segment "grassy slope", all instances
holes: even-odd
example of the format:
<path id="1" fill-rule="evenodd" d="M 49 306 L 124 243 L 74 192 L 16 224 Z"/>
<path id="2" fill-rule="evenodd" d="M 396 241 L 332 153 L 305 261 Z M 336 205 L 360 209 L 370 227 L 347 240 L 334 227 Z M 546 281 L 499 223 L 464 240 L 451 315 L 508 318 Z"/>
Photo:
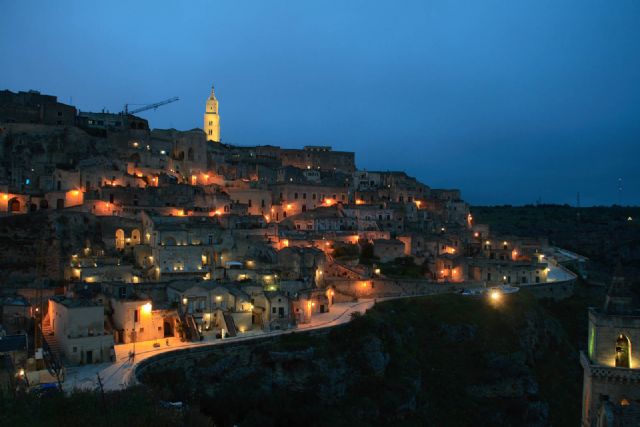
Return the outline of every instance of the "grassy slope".
<path id="1" fill-rule="evenodd" d="M 482 398 L 467 390 L 469 386 L 491 383 L 514 374 L 510 365 L 496 369 L 489 360 L 497 355 L 520 355 L 527 352 L 520 340 L 528 318 L 546 319 L 564 326 L 553 333 L 561 336 L 539 349 L 532 369 L 541 389 L 535 398 L 550 403 L 550 419 L 557 427 L 578 425 L 580 412 L 580 370 L 577 361 L 577 342 L 570 337 L 582 334 L 586 320 L 584 308 L 591 300 L 588 294 L 560 303 L 540 303 L 524 292 L 510 296 L 497 307 L 484 300 L 452 295 L 396 300 L 379 304 L 365 315 L 323 337 L 298 334 L 285 336 L 278 341 L 252 350 L 252 363 L 260 363 L 268 351 L 294 351 L 315 347 L 313 362 L 304 362 L 301 369 L 306 372 L 299 387 L 262 387 L 274 375 L 270 364 L 245 373 L 231 364 L 228 370 L 215 379 L 219 387 L 213 395 L 201 392 L 213 380 L 208 370 L 221 361 L 220 355 L 214 354 L 185 371 L 177 369 L 149 376 L 152 389 L 132 389 L 107 395 L 104 406 L 99 393 L 80 393 L 71 397 L 29 398 L 1 402 L 0 425 L 125 425 L 152 425 L 165 426 L 182 425 L 183 416 L 158 408 L 159 398 L 186 400 L 193 409 L 189 424 L 204 423 L 202 411 L 219 425 L 276 425 L 291 424 L 344 426 L 351 425 L 445 425 L 449 426 L 484 425 L 522 425 L 529 397 Z M 374 371 L 368 363 L 372 340 L 380 340 L 380 350 L 390 358 L 384 373 Z M 333 402 L 326 395 L 336 381 L 346 380 L 346 394 Z M 461 326 L 473 332 L 453 339 L 442 331 Z M 319 365 L 341 373 L 332 379 Z M 546 333 L 542 327 L 537 327 L 543 337 Z"/>
<path id="2" fill-rule="evenodd" d="M 578 425 L 580 419 L 582 388 L 582 369 L 579 363 L 579 351 L 586 351 L 587 339 L 587 307 L 600 306 L 603 302 L 604 289 L 589 287 L 584 281 L 579 281 L 575 288 L 575 293 L 572 298 L 561 301 L 544 301 L 540 303 L 544 308 L 561 326 L 566 339 L 566 345 L 569 351 L 562 354 L 555 354 L 556 357 L 546 357 L 538 361 L 536 368 L 541 384 L 542 393 L 553 397 L 549 401 L 556 425 Z M 553 349 L 549 354 L 554 355 Z"/>
<path id="3" fill-rule="evenodd" d="M 328 402 L 323 390 L 331 389 L 331 382 L 340 381 L 321 372 L 313 373 L 298 390 L 291 387 L 261 389 L 260 384 L 268 382 L 273 374 L 266 363 L 264 369 L 227 379 L 222 375 L 214 379 L 218 387 L 213 394 L 197 396 L 203 410 L 214 418 L 219 425 L 256 425 L 259 419 L 262 426 L 295 423 L 310 425 L 470 425 L 521 425 L 529 404 L 528 397 L 482 398 L 469 391 L 467 387 L 495 382 L 505 377 L 521 375 L 509 370 L 521 370 L 522 366 L 515 364 L 497 369 L 492 366 L 490 359 L 506 355 L 516 358 L 527 352 L 520 341 L 526 318 L 553 318 L 529 295 L 524 292 L 509 297 L 497 308 L 484 300 L 452 295 L 390 301 L 378 305 L 367 314 L 323 337 L 311 337 L 301 334 L 286 336 L 276 343 L 251 355 L 254 361 L 260 361 L 262 352 L 315 348 L 314 367 L 328 365 L 337 371 L 346 364 L 346 371 L 339 376 L 348 378 L 347 393 L 337 401 Z M 551 403 L 551 419 L 554 425 L 578 425 L 580 412 L 579 366 L 574 365 L 576 350 L 561 330 L 562 339 L 550 341 L 552 345 L 538 349 L 538 359 L 531 369 L 540 384 L 540 394 L 534 398 Z M 368 364 L 369 343 L 377 338 L 381 341 L 383 350 L 389 357 L 389 363 L 384 374 L 374 372 Z M 158 373 L 149 378 L 157 389 L 179 391 L 181 398 L 192 393 L 176 382 L 181 375 Z M 443 334 L 443 328 L 454 328 L 459 324 L 474 331 L 470 336 L 452 339 Z M 191 380 L 207 378 L 207 369 L 189 368 Z M 212 363 L 220 357 L 214 354 Z M 200 384 L 194 387 L 196 391 L 202 388 Z"/>

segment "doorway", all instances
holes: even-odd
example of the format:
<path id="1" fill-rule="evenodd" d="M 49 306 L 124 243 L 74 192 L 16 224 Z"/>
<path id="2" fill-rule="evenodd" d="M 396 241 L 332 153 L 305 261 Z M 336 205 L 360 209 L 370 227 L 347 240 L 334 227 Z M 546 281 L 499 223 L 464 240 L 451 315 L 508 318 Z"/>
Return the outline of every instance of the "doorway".
<path id="1" fill-rule="evenodd" d="M 173 327 L 173 326 L 170 320 L 164 320 L 163 325 L 164 332 L 164 336 L 165 338 L 172 337 L 174 336 Z"/>
<path id="2" fill-rule="evenodd" d="M 10 200 L 8 204 L 8 210 L 11 212 L 20 212 L 21 207 L 20 202 L 17 198 L 14 198 Z"/>

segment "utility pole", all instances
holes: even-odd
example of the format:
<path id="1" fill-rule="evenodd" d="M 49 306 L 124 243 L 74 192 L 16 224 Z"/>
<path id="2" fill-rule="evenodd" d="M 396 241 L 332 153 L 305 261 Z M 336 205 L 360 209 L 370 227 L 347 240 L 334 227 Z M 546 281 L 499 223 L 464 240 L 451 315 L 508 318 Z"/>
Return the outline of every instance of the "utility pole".
<path id="1" fill-rule="evenodd" d="M 133 340 L 133 350 L 130 354 L 130 362 L 133 363 L 135 359 L 135 353 L 136 349 L 135 348 L 137 339 L 136 318 L 140 315 L 137 308 L 136 308 L 134 320 L 133 325 L 133 332 L 132 336 Z"/>
<path id="2" fill-rule="evenodd" d="M 622 194 L 623 188 L 623 180 L 622 178 L 618 178 L 618 201 L 617 203 L 620 207 L 621 205 Z"/>
<path id="3" fill-rule="evenodd" d="M 107 426 L 110 426 L 111 424 L 109 413 L 108 409 L 107 411 L 107 406 L 105 398 L 104 386 L 101 378 L 99 373 L 97 373 L 97 378 L 98 386 L 100 393 L 101 397 L 101 401 L 103 412 Z"/>
<path id="4" fill-rule="evenodd" d="M 44 347 L 42 330 L 42 326 L 44 314 L 43 293 L 44 282 L 46 277 L 46 252 L 44 240 L 40 240 L 37 247 L 36 264 L 36 277 L 39 282 L 36 289 L 36 304 L 34 320 L 34 350 L 36 362 L 36 369 L 40 370 L 44 368 Z M 41 358 L 38 358 L 37 356 L 40 351 Z"/>

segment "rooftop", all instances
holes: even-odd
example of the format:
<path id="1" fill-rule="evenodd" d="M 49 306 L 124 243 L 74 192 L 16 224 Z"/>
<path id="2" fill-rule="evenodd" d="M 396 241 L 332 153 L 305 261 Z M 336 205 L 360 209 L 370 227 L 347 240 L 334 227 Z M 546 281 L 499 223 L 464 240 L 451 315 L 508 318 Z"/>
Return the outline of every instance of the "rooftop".
<path id="1" fill-rule="evenodd" d="M 88 299 L 82 298 L 70 298 L 63 296 L 57 296 L 50 299 L 68 308 L 76 308 L 93 307 L 102 306 L 99 302 Z"/>

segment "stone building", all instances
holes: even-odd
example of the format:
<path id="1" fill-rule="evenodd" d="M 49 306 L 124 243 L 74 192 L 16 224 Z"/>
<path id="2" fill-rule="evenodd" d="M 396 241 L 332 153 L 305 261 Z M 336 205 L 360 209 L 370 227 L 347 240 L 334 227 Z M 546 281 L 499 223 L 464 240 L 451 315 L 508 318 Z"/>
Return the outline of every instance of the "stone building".
<path id="1" fill-rule="evenodd" d="M 640 398 L 640 357 L 636 346 L 640 339 L 640 309 L 634 301 L 630 286 L 618 269 L 609 288 L 603 308 L 590 308 L 588 315 L 588 339 L 587 354 L 581 352 L 580 358 L 584 373 L 583 387 L 582 422 L 583 427 L 640 425 L 640 413 L 638 409 Z"/>
<path id="2" fill-rule="evenodd" d="M 347 152 L 333 151 L 331 146 L 305 146 L 302 150 L 298 149 L 282 149 L 280 153 L 283 166 L 293 166 L 300 169 L 317 170 L 339 171 L 352 174 L 355 170 L 355 154 L 352 152 Z"/>
<path id="3" fill-rule="evenodd" d="M 467 259 L 468 278 L 478 282 L 485 282 L 492 285 L 503 284 L 515 284 L 524 285 L 544 283 L 547 282 L 547 274 L 549 270 L 546 263 L 540 263 L 535 260 L 532 262 L 522 261 L 498 260 L 477 258 Z"/>
<path id="4" fill-rule="evenodd" d="M 209 281 L 194 282 L 184 281 L 177 281 L 170 284 L 167 288 L 167 295 L 168 301 L 179 307 L 179 313 L 193 316 L 200 332 L 205 335 L 218 333 L 223 329 L 228 332 L 242 332 L 252 329 L 255 318 L 253 314 L 254 308 L 251 298 L 246 292 L 231 284 L 225 286 Z"/>
<path id="5" fill-rule="evenodd" d="M 325 289 L 312 288 L 303 290 L 298 293 L 298 298 L 292 303 L 293 314 L 295 321 L 302 324 L 311 322 L 313 316 L 319 314 L 330 312 L 330 308 L 333 303 L 334 290 L 330 289 Z"/>
<path id="6" fill-rule="evenodd" d="M 384 201 L 389 201 L 401 203 L 410 202 L 421 202 L 428 198 L 430 194 L 430 188 L 412 177 L 403 172 L 383 172 L 359 171 L 354 174 L 352 185 L 355 191 L 356 199 L 366 203 L 376 203 Z"/>
<path id="7" fill-rule="evenodd" d="M 126 298 L 112 297 L 109 302 L 110 314 L 110 318 L 113 323 L 115 342 L 119 344 L 170 338 L 176 335 L 176 319 L 177 315 L 176 310 L 158 309 L 154 307 L 151 299 L 145 298 Z"/>
<path id="8" fill-rule="evenodd" d="M 204 117 L 204 131 L 207 141 L 220 142 L 220 121 L 218 99 L 215 97 L 214 88 L 212 85 L 210 96 L 207 98 Z"/>
<path id="9" fill-rule="evenodd" d="M 0 123 L 38 123 L 50 125 L 67 126 L 74 126 L 76 117 L 76 111 L 75 107 L 58 102 L 57 97 L 49 95 L 43 95 L 37 91 L 31 90 L 27 92 L 22 91 L 15 93 L 8 90 L 2 90 L 0 93 Z"/>
<path id="10" fill-rule="evenodd" d="M 33 308 L 27 299 L 19 295 L 16 295 L 0 298 L 0 325 L 6 334 L 16 334 L 24 332 L 28 330 L 30 320 L 34 313 Z"/>
<path id="11" fill-rule="evenodd" d="M 321 207 L 327 207 L 332 206 L 338 203 L 347 203 L 349 195 L 348 188 L 344 186 L 323 184 L 316 185 L 310 184 L 284 183 L 272 186 L 272 197 L 274 208 L 272 211 L 272 220 L 279 221 L 289 216 L 304 212 Z"/>
<path id="12" fill-rule="evenodd" d="M 150 269 L 151 276 L 156 280 L 163 276 L 167 278 L 191 276 L 196 277 L 202 277 L 213 268 L 216 262 L 216 245 L 220 242 L 221 230 L 218 220 L 214 217 L 172 217 L 150 216 L 143 214 L 143 245 L 135 251 L 136 263 L 146 269 Z"/>
<path id="13" fill-rule="evenodd" d="M 45 322 L 50 322 L 54 337 L 67 360 L 74 364 L 88 364 L 112 361 L 114 341 L 113 336 L 105 330 L 104 308 L 102 304 L 88 300 L 76 298 L 56 297 L 49 300 L 48 317 Z"/>
<path id="14" fill-rule="evenodd" d="M 320 232 L 325 233 L 335 231 L 353 231 L 357 230 L 356 225 L 356 220 L 353 218 L 346 217 L 339 205 L 335 205 L 328 207 L 321 207 L 292 216 L 288 217 L 279 224 L 279 229 L 284 230 L 288 229 L 312 232 Z"/>
<path id="15" fill-rule="evenodd" d="M 283 280 L 315 280 L 317 271 L 324 269 L 326 262 L 326 257 L 323 251 L 314 247 L 286 247 L 277 252 L 277 264 L 281 273 Z"/>
<path id="16" fill-rule="evenodd" d="M 272 201 L 272 194 L 270 190 L 261 188 L 253 188 L 236 186 L 234 187 L 226 187 L 224 192 L 228 193 L 232 201 L 238 204 L 246 204 L 248 213 L 252 215 L 263 215 L 267 221 L 271 221 Z"/>
<path id="17" fill-rule="evenodd" d="M 389 262 L 401 257 L 405 256 L 405 245 L 402 241 L 395 239 L 391 239 L 387 240 L 383 239 L 375 239 L 373 242 L 374 255 L 383 263 Z"/>
<path id="18" fill-rule="evenodd" d="M 348 217 L 357 219 L 358 225 L 358 230 L 369 231 L 383 230 L 395 232 L 401 232 L 404 228 L 404 210 L 403 206 L 387 202 L 378 202 L 380 203 L 369 204 L 359 203 L 348 205 L 344 207 L 344 214 Z"/>

